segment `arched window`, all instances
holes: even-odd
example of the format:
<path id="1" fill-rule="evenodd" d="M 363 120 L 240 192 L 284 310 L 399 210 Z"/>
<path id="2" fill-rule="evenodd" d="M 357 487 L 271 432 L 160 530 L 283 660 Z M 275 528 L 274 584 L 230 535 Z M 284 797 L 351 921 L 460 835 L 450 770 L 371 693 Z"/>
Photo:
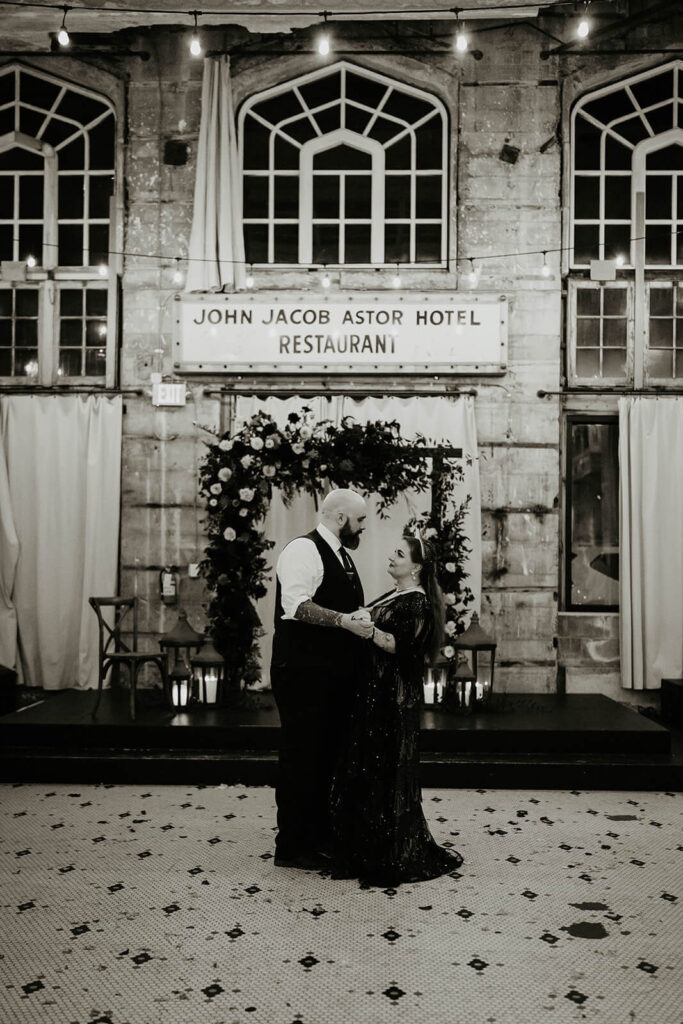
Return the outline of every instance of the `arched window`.
<path id="1" fill-rule="evenodd" d="M 116 126 L 113 107 L 109 100 L 44 72 L 15 65 L 0 67 L 0 260 L 5 262 L 0 283 L 0 377 L 34 379 L 44 384 L 75 379 L 104 383 L 113 347 L 107 344 L 108 323 L 112 323 L 115 291 L 108 279 L 111 222 L 110 201 L 114 188 Z"/>
<path id="2" fill-rule="evenodd" d="M 242 106 L 239 118 L 244 190 L 243 207 L 246 257 L 249 264 L 370 266 L 391 264 L 441 266 L 446 259 L 447 174 L 447 121 L 444 106 L 435 97 L 377 73 L 341 61 L 333 66 L 298 78 L 253 96 Z"/>
<path id="3" fill-rule="evenodd" d="M 683 61 L 677 60 L 625 79 L 583 97 L 572 110 L 572 135 L 569 311 L 571 346 L 569 378 L 579 381 L 633 382 L 638 386 L 683 380 L 683 289 L 675 279 L 683 266 Z M 596 260 L 616 260 L 621 268 L 615 281 L 607 283 L 591 272 L 592 280 L 586 280 L 586 273 Z"/>

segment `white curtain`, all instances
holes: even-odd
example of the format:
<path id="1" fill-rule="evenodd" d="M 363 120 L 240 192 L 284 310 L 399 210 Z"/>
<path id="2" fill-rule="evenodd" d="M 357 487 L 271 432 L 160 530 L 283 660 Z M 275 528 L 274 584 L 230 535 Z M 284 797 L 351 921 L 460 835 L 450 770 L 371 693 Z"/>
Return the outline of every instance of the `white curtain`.
<path id="1" fill-rule="evenodd" d="M 245 280 L 241 177 L 234 118 L 229 56 L 204 59 L 201 111 L 194 198 L 193 217 L 188 256 L 187 291 L 219 291 L 225 288 L 245 288 Z"/>
<path id="2" fill-rule="evenodd" d="M 120 486 L 122 401 L 120 397 L 86 396 L 11 396 L 0 399 L 0 437 L 6 461 L 12 519 L 15 525 L 19 548 L 12 597 L 18 624 L 20 670 L 26 684 L 49 689 L 96 686 L 98 645 L 97 618 L 88 604 L 88 597 L 114 595 L 117 587 Z"/>
<path id="3" fill-rule="evenodd" d="M 636 690 L 660 687 L 662 678 L 682 678 L 683 672 L 683 397 L 657 397 L 620 398 L 619 403 L 620 534 L 620 612 L 622 685 Z"/>
<path id="4" fill-rule="evenodd" d="M 17 627 L 16 612 L 12 599 L 19 549 L 19 543 L 16 531 L 10 496 L 8 473 L 4 449 L 0 442 L 0 666 L 16 670 L 17 640 Z"/>
<path id="5" fill-rule="evenodd" d="M 475 418 L 472 398 L 367 398 L 356 400 L 348 397 L 280 398 L 238 397 L 235 424 L 237 430 L 258 410 L 266 411 L 282 426 L 290 413 L 309 405 L 318 420 L 330 420 L 338 425 L 344 416 L 352 416 L 359 422 L 379 420 L 398 420 L 404 437 L 411 438 L 420 432 L 428 441 L 462 448 L 464 456 L 471 455 L 471 465 L 465 467 L 465 480 L 457 488 L 452 500 L 459 503 L 469 494 L 472 498 L 467 519 L 467 532 L 472 548 L 466 567 L 470 577 L 468 582 L 475 596 L 475 602 L 470 608 L 478 611 L 481 594 L 481 551 L 480 496 Z M 398 541 L 406 522 L 414 515 L 430 509 L 431 493 L 407 492 L 389 511 L 388 517 L 381 520 L 375 512 L 375 499 L 370 496 L 367 526 L 354 559 L 362 580 L 367 601 L 384 592 L 393 584 L 386 570 L 387 556 Z M 272 551 L 272 563 L 289 540 L 314 528 L 318 519 L 314 500 L 306 495 L 297 497 L 290 508 L 286 508 L 275 492 L 265 524 L 265 535 L 276 543 Z M 262 678 L 267 683 L 272 641 L 275 585 L 273 579 L 266 597 L 256 606 L 266 634 L 261 642 Z"/>

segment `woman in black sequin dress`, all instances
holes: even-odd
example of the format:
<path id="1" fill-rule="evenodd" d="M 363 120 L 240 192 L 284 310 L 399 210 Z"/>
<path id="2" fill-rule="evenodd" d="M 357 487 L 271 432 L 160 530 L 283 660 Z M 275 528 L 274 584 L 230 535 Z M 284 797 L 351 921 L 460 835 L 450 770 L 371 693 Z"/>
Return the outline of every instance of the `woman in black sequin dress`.
<path id="1" fill-rule="evenodd" d="M 457 869 L 463 861 L 461 855 L 438 845 L 430 834 L 422 809 L 419 776 L 419 734 L 425 655 L 436 651 L 442 638 L 443 607 L 434 572 L 434 553 L 430 544 L 421 538 L 405 537 L 390 558 L 388 570 L 397 587 L 373 602 L 368 607 L 375 629 L 371 643 L 368 669 L 353 682 L 348 740 L 332 788 L 333 877 L 357 877 L 367 883 L 384 887 L 434 878 Z"/>

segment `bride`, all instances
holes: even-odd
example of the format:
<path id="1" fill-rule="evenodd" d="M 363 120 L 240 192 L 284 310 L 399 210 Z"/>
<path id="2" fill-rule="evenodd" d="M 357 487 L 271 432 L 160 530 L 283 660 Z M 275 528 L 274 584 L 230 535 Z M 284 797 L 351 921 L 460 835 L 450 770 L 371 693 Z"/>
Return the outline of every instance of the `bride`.
<path id="1" fill-rule="evenodd" d="M 422 809 L 419 776 L 419 731 L 425 655 L 435 654 L 442 640 L 443 601 L 435 575 L 435 553 L 429 542 L 419 537 L 405 536 L 389 558 L 388 571 L 395 581 L 395 588 L 375 600 L 358 615 L 369 615 L 374 625 L 368 668 L 352 684 L 349 736 L 332 787 L 333 877 L 358 877 L 370 884 L 390 888 L 402 882 L 425 880 L 453 871 L 462 864 L 462 855 L 439 846 L 430 834 Z"/>

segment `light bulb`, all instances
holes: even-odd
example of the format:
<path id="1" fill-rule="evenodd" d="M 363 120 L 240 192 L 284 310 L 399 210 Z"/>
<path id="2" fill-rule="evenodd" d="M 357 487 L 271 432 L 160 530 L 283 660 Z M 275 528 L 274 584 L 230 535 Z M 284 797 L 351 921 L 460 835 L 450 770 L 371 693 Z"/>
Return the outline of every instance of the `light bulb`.
<path id="1" fill-rule="evenodd" d="M 108 277 L 108 268 L 106 264 L 100 264 L 98 268 L 99 275 L 102 277 Z"/>
<path id="2" fill-rule="evenodd" d="M 26 260 L 27 267 L 32 268 L 36 267 L 36 260 L 34 256 L 33 255 L 29 255 Z"/>
<path id="3" fill-rule="evenodd" d="M 545 278 L 550 277 L 551 273 L 551 269 L 547 262 L 547 257 L 546 253 L 543 253 L 544 259 L 541 273 Z"/>
<path id="4" fill-rule="evenodd" d="M 619 268 L 623 266 L 625 262 L 625 258 L 622 254 L 618 254 L 616 257 L 616 264 Z"/>
<path id="5" fill-rule="evenodd" d="M 195 34 L 191 37 L 190 46 L 190 52 L 192 56 L 197 57 L 201 56 L 202 50 L 200 41 L 198 36 Z"/>
<path id="6" fill-rule="evenodd" d="M 176 259 L 175 268 L 173 275 L 173 282 L 176 284 L 181 284 L 183 281 L 183 275 L 179 265 L 179 261 L 180 260 Z"/>
<path id="7" fill-rule="evenodd" d="M 330 287 L 330 283 L 331 283 L 329 275 L 326 270 L 323 275 L 321 283 L 322 283 L 322 287 L 326 289 Z"/>
<path id="8" fill-rule="evenodd" d="M 252 289 L 254 286 L 254 279 L 253 275 L 250 270 L 246 276 L 245 283 L 247 289 Z"/>
<path id="9" fill-rule="evenodd" d="M 590 29 L 590 25 L 586 17 L 584 16 L 579 23 L 576 34 L 579 38 L 584 39 L 589 35 Z"/>
<path id="10" fill-rule="evenodd" d="M 471 269 L 468 275 L 468 280 L 471 285 L 476 285 L 478 281 L 478 273 L 475 267 L 473 260 L 471 260 Z"/>
<path id="11" fill-rule="evenodd" d="M 317 48 L 318 52 L 321 56 L 327 56 L 330 52 L 330 44 L 329 35 L 324 34 L 319 37 Z"/>
<path id="12" fill-rule="evenodd" d="M 398 269 L 392 280 L 392 286 L 397 289 L 401 287 L 401 278 Z"/>
<path id="13" fill-rule="evenodd" d="M 468 46 L 468 41 L 467 37 L 462 29 L 457 32 L 455 46 L 457 52 L 463 53 L 467 50 Z"/>
<path id="14" fill-rule="evenodd" d="M 64 47 L 68 46 L 70 42 L 70 38 L 66 29 L 63 25 L 59 31 L 57 37 L 59 44 Z"/>

